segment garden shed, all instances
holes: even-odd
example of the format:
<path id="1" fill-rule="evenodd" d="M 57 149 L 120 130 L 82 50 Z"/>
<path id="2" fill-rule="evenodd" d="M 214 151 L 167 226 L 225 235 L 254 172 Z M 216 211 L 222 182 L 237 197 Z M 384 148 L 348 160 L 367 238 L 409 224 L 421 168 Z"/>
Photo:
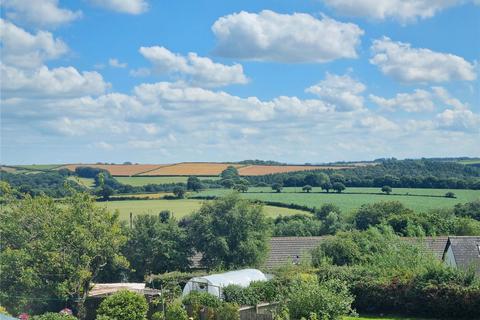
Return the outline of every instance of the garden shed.
<path id="1" fill-rule="evenodd" d="M 192 291 L 207 292 L 219 298 L 223 298 L 223 294 L 222 289 L 229 285 L 238 285 L 244 287 L 248 287 L 251 282 L 256 281 L 266 281 L 267 279 L 266 275 L 259 270 L 255 269 L 244 269 L 242 270 L 232 271 L 224 273 L 192 278 L 188 281 L 183 290 L 183 295 L 186 295 Z"/>

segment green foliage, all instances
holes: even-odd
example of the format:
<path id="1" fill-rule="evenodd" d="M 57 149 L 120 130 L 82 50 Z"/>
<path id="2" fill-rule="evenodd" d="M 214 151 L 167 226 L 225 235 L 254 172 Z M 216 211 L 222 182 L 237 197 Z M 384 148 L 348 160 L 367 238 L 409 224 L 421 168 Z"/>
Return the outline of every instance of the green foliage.
<path id="1" fill-rule="evenodd" d="M 271 188 L 278 193 L 280 193 L 282 191 L 283 187 L 283 185 L 279 183 L 275 183 L 273 184 L 272 184 Z"/>
<path id="2" fill-rule="evenodd" d="M 139 215 L 134 217 L 133 227 L 130 231 L 128 240 L 123 251 L 134 270 L 133 277 L 138 280 L 143 280 L 145 276 L 154 273 L 163 273 L 169 271 L 178 270 L 180 271 L 188 269 L 190 263 L 189 259 L 192 255 L 192 249 L 187 232 L 184 228 L 179 227 L 177 222 L 171 218 L 166 220 L 164 216 Z"/>
<path id="3" fill-rule="evenodd" d="M 252 203 L 247 200 L 240 199 L 239 195 L 234 193 L 211 202 L 205 202 L 198 212 L 193 214 L 188 226 L 189 233 L 197 251 L 203 253 L 202 264 L 209 268 L 221 267 L 232 268 L 247 266 L 258 266 L 266 257 L 268 249 L 269 227 L 261 205 Z"/>
<path id="4" fill-rule="evenodd" d="M 229 303 L 223 303 L 217 308 L 216 313 L 216 320 L 240 320 L 239 306 L 237 304 Z"/>
<path id="5" fill-rule="evenodd" d="M 392 192 L 392 188 L 390 186 L 386 185 L 382 187 L 381 190 L 383 192 L 387 194 L 390 194 Z"/>
<path id="6" fill-rule="evenodd" d="M 188 315 L 186 310 L 185 310 L 180 302 L 174 302 L 172 303 L 167 305 L 166 311 L 166 315 L 165 320 L 189 320 Z"/>
<path id="7" fill-rule="evenodd" d="M 272 302 L 279 301 L 284 293 L 284 283 L 279 279 L 273 279 L 268 281 L 254 281 L 247 287 L 243 287 L 236 285 L 228 285 L 223 290 L 225 301 L 234 303 L 240 305 L 255 305 L 264 302 Z"/>
<path id="8" fill-rule="evenodd" d="M 84 302 L 91 284 L 100 270 L 110 263 L 127 265 L 125 259 L 118 254 L 120 247 L 125 241 L 117 215 L 97 206 L 88 194 L 75 194 L 60 203 L 56 202 L 51 198 L 42 196 L 34 198 L 27 196 L 21 200 L 10 198 L 0 211 L 0 268 L 2 272 L 2 289 L 0 293 L 0 303 L 13 313 L 17 313 L 21 310 L 39 314 L 45 310 L 56 309 L 69 300 L 77 302 L 76 309 L 82 315 Z M 32 295 L 40 300 L 31 300 Z"/>
<path id="9" fill-rule="evenodd" d="M 239 176 L 238 170 L 233 166 L 228 166 L 220 175 L 222 180 L 230 179 L 234 180 L 238 178 Z"/>
<path id="10" fill-rule="evenodd" d="M 456 216 L 467 217 L 480 221 L 480 199 L 474 201 L 463 204 L 459 204 L 455 205 L 454 209 L 454 213 Z"/>
<path id="11" fill-rule="evenodd" d="M 190 176 L 187 181 L 187 189 L 190 190 L 197 192 L 201 190 L 203 187 L 203 185 L 199 178 L 195 176 Z"/>
<path id="12" fill-rule="evenodd" d="M 221 305 L 222 301 L 217 297 L 209 293 L 205 292 L 192 291 L 182 299 L 182 303 L 185 305 L 189 305 L 194 307 L 194 309 L 202 307 L 217 308 Z"/>
<path id="13" fill-rule="evenodd" d="M 111 319 L 120 320 L 146 320 L 147 318 L 148 305 L 144 296 L 130 291 L 124 290 L 116 293 L 104 299 L 97 310 L 97 316 L 105 316 Z"/>
<path id="14" fill-rule="evenodd" d="M 359 312 L 404 314 L 440 318 L 477 318 L 480 314 L 480 282 L 473 272 L 463 272 L 446 266 L 432 255 L 426 252 L 425 248 L 414 242 L 410 243 L 400 239 L 387 229 L 381 230 L 370 229 L 364 232 L 356 232 L 340 234 L 326 241 L 313 253 L 315 264 L 319 267 L 318 274 L 321 283 L 331 280 L 340 280 L 348 283 L 350 290 L 355 296 L 354 306 Z M 338 265 L 329 265 L 330 261 Z"/>
<path id="15" fill-rule="evenodd" d="M 342 182 L 336 182 L 332 184 L 332 189 L 336 191 L 338 193 L 340 193 L 347 188 L 345 186 Z"/>
<path id="16" fill-rule="evenodd" d="M 449 191 L 445 193 L 445 197 L 448 198 L 456 198 L 456 196 L 454 192 Z"/>
<path id="17" fill-rule="evenodd" d="M 186 191 L 184 187 L 182 186 L 177 186 L 173 189 L 173 193 L 177 198 L 182 199 L 184 198 Z"/>
<path id="18" fill-rule="evenodd" d="M 480 234 L 480 222 L 472 219 L 471 215 L 475 216 L 475 207 L 474 202 L 456 206 L 454 210 L 432 210 L 425 212 L 416 213 L 406 207 L 397 201 L 391 201 L 389 202 L 381 202 L 363 206 L 355 212 L 353 219 L 354 225 L 357 229 L 364 230 L 372 226 L 385 225 L 389 225 L 397 234 L 405 236 L 458 235 L 476 235 Z"/>
<path id="19" fill-rule="evenodd" d="M 353 310 L 351 306 L 354 298 L 349 291 L 347 285 L 343 282 L 336 280 L 331 280 L 320 283 L 316 279 L 313 281 L 301 281 L 295 285 L 291 293 L 288 297 L 287 303 L 290 316 L 294 319 L 299 319 L 303 317 L 310 319 L 341 319 L 342 316 L 350 314 Z"/>
<path id="20" fill-rule="evenodd" d="M 49 313 L 41 314 L 43 315 L 34 316 L 30 319 L 35 320 L 77 320 L 77 318 L 71 315 L 67 315 L 58 313 L 47 312 Z"/>
<path id="21" fill-rule="evenodd" d="M 312 186 L 310 185 L 306 185 L 302 187 L 302 191 L 309 193 L 311 190 L 312 192 Z"/>
<path id="22" fill-rule="evenodd" d="M 273 224 L 274 222 L 273 235 L 276 236 L 318 236 L 323 234 L 324 224 L 320 221 L 310 216 L 299 214 L 298 215 L 284 216 L 280 216 L 274 219 Z"/>

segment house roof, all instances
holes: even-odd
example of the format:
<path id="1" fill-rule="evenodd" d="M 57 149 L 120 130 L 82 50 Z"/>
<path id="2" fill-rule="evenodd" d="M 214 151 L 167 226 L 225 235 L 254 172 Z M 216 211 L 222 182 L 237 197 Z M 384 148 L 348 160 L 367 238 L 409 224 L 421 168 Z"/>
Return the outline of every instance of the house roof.
<path id="1" fill-rule="evenodd" d="M 292 263 L 300 260 L 310 253 L 308 252 L 310 251 L 319 245 L 321 241 L 325 240 L 328 237 L 322 236 L 315 237 L 272 237 L 270 241 L 270 251 L 264 265 L 265 269 L 270 269 L 278 267 L 287 263 Z"/>
<path id="2" fill-rule="evenodd" d="M 466 270 L 472 266 L 477 274 L 480 274 L 480 236 L 450 236 L 447 247 L 451 247 L 452 251 L 457 267 L 461 269 Z"/>
<path id="3" fill-rule="evenodd" d="M 266 260 L 262 267 L 266 269 L 273 269 L 281 266 L 287 263 L 292 263 L 296 261 L 304 259 L 309 253 L 313 249 L 318 246 L 321 242 L 330 236 L 316 236 L 314 237 L 272 237 L 270 241 L 270 250 Z M 433 253 L 435 257 L 441 260 L 447 244 L 448 236 L 441 236 L 437 237 L 409 238 L 402 238 L 400 239 L 414 243 L 424 244 L 427 250 Z M 191 259 L 193 268 L 201 268 L 200 262 L 202 257 L 202 253 L 196 253 Z"/>
<path id="4" fill-rule="evenodd" d="M 436 236 L 438 237 L 434 237 L 412 238 L 400 238 L 409 241 L 410 241 L 425 245 L 426 249 L 432 253 L 434 254 L 434 256 L 440 260 L 442 260 L 444 252 L 445 252 L 449 236 Z"/>

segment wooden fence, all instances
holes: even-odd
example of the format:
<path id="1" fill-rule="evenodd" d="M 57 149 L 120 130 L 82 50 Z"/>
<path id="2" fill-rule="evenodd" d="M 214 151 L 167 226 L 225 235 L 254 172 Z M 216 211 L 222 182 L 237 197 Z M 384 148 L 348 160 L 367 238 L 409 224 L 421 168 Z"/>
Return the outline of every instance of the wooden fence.
<path id="1" fill-rule="evenodd" d="M 277 303 L 265 303 L 252 306 L 246 306 L 240 307 L 239 311 L 240 315 L 240 320 L 273 320 L 272 311 L 277 307 Z M 212 312 L 206 308 L 204 308 L 199 312 L 198 317 L 201 320 L 207 320 L 212 318 Z M 192 316 L 193 310 L 191 306 L 186 306 L 186 309 L 189 315 Z"/>

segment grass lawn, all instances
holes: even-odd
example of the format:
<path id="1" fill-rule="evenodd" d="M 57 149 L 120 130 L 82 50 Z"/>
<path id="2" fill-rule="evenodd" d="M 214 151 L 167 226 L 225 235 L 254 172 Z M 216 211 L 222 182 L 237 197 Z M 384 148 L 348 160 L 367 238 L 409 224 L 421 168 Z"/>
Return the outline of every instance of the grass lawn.
<path id="1" fill-rule="evenodd" d="M 183 200 L 132 200 L 120 201 L 98 202 L 98 206 L 104 206 L 111 210 L 119 210 L 121 220 L 129 220 L 129 214 L 131 211 L 134 215 L 141 214 L 157 214 L 163 210 L 170 210 L 177 219 L 181 218 L 199 209 L 203 201 L 197 200 L 181 199 Z M 264 209 L 267 216 L 274 217 L 281 215 L 305 214 L 305 212 L 286 208 L 282 208 L 270 206 L 265 206 Z"/>
<path id="2" fill-rule="evenodd" d="M 188 178 L 189 177 L 183 176 L 166 176 L 150 177 L 134 176 L 132 177 L 114 177 L 121 183 L 126 184 L 134 186 L 143 186 L 149 184 L 157 184 L 178 183 L 186 183 Z M 213 176 L 211 177 L 199 177 L 200 180 L 204 180 L 206 179 L 213 180 L 217 180 L 220 178 L 217 176 Z"/>
<path id="3" fill-rule="evenodd" d="M 337 205 L 346 213 L 350 213 L 362 205 L 375 202 L 396 200 L 401 202 L 406 206 L 416 211 L 424 211 L 436 208 L 448 208 L 453 207 L 456 203 L 472 201 L 476 199 L 480 199 L 480 190 L 451 190 L 458 197 L 453 199 L 442 197 L 428 197 L 428 195 L 442 196 L 449 190 L 443 189 L 429 189 L 397 188 L 393 189 L 393 194 L 389 195 L 381 194 L 379 188 L 348 188 L 342 194 L 321 192 L 320 188 L 313 188 L 312 193 L 303 193 L 300 188 L 284 188 L 281 193 L 272 192 L 271 188 L 250 188 L 247 193 L 242 193 L 242 196 L 248 199 L 253 199 L 286 203 L 293 203 L 313 207 L 319 207 L 326 203 L 332 203 Z M 199 195 L 204 196 L 221 196 L 231 191 L 222 189 L 203 190 Z"/>

